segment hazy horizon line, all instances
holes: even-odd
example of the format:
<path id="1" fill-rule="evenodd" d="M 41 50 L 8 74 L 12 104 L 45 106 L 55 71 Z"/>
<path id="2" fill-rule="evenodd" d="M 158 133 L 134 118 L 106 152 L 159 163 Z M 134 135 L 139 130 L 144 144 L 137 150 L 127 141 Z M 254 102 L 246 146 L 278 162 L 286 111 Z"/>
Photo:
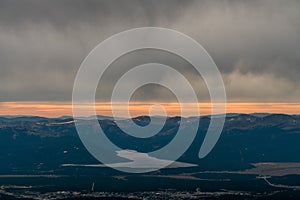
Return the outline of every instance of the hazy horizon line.
<path id="1" fill-rule="evenodd" d="M 255 112 L 253 113 L 230 113 L 216 114 L 217 116 L 220 115 L 231 115 L 229 116 L 236 115 L 259 115 L 259 114 L 268 116 L 269 115 L 281 115 L 296 116 L 300 115 L 300 113 L 298 114 L 277 113 L 259 113 Z M 73 117 L 72 115 L 59 116 L 55 117 L 51 117 L 35 115 L 0 115 L 1 118 L 9 118 L 28 117 L 37 117 L 49 119 L 56 119 L 66 117 L 74 118 Z M 132 119 L 142 117 L 161 117 L 172 118 L 179 117 L 184 118 L 203 117 L 208 117 L 213 115 L 209 115 L 191 116 L 186 117 L 180 116 L 172 116 L 154 115 L 138 115 L 140 116 L 135 116 L 131 118 L 120 117 L 116 117 L 114 118 L 121 119 Z M 100 116 L 104 118 L 106 117 L 109 118 L 113 118 L 113 116 L 96 115 L 99 116 Z M 81 118 L 89 118 L 93 116 L 81 116 L 83 117 L 78 117 Z"/>
<path id="2" fill-rule="evenodd" d="M 53 117 L 72 116 L 72 102 L 64 102 L 60 101 L 54 102 L 48 102 L 36 101 L 34 102 L 0 102 L 0 115 L 5 116 L 14 116 L 18 115 L 29 116 Z M 286 114 L 300 114 L 300 102 L 227 102 L 227 109 L 226 113 L 234 113 L 249 114 L 253 113 Z M 160 104 L 166 111 L 166 116 L 181 116 L 180 111 L 180 106 L 178 102 L 129 102 L 129 109 L 131 117 L 144 116 L 149 116 L 149 110 L 153 104 Z M 184 116 L 182 117 L 199 116 L 196 111 L 197 105 L 200 110 L 200 116 L 211 115 L 211 102 L 198 102 L 197 104 L 189 103 L 190 112 L 188 116 Z M 97 115 L 108 116 L 113 116 L 111 110 L 111 102 L 96 102 L 95 105 Z M 127 112 L 127 106 L 125 106 L 124 102 L 117 102 L 115 108 L 123 113 Z M 217 113 L 221 115 L 225 113 Z M 122 115 L 117 117 L 123 117 Z"/>

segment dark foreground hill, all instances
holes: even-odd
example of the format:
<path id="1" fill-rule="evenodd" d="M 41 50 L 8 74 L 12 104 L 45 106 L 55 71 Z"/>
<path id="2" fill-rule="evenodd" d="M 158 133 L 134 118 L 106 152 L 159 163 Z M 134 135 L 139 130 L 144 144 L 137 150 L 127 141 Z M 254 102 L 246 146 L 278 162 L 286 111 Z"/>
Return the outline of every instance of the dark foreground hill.
<path id="1" fill-rule="evenodd" d="M 18 198 L 55 199 L 85 198 L 96 199 L 106 198 L 161 199 L 195 199 L 199 198 L 218 199 L 226 199 L 230 198 L 239 199 L 281 199 L 286 196 L 296 199 L 300 197 L 300 117 L 296 115 L 273 114 L 269 115 L 263 114 L 231 114 L 227 116 L 221 137 L 215 147 L 208 156 L 203 159 L 198 159 L 198 153 L 210 121 L 210 117 L 201 117 L 196 138 L 190 147 L 178 161 L 194 165 L 190 167 L 170 168 L 144 174 L 129 174 L 103 167 L 83 146 L 76 131 L 73 118 L 67 117 L 51 119 L 38 117 L 0 117 L 0 199 Z M 169 117 L 162 130 L 156 135 L 147 139 L 132 137 L 121 131 L 113 120 L 102 116 L 99 122 L 107 137 L 117 145 L 125 149 L 130 149 L 145 153 L 156 150 L 169 143 L 176 134 L 181 117 Z M 142 116 L 132 119 L 138 124 L 144 126 L 149 123 L 149 117 Z M 189 118 L 186 123 L 186 134 L 190 124 L 199 123 L 193 118 Z M 126 119 L 120 119 L 126 125 Z M 154 120 L 159 123 L 159 117 Z"/>

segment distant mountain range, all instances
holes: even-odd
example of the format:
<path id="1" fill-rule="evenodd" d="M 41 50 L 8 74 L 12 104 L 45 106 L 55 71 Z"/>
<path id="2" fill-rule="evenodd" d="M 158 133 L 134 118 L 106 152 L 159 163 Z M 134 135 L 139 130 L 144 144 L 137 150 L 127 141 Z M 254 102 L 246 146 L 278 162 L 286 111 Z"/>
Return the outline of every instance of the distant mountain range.
<path id="1" fill-rule="evenodd" d="M 178 161 L 192 163 L 198 165 L 197 170 L 238 170 L 252 167 L 252 163 L 265 162 L 300 162 L 299 154 L 300 150 L 300 115 L 295 115 L 255 113 L 256 114 L 228 114 L 226 120 L 222 135 L 214 149 L 208 156 L 203 159 L 198 159 L 198 153 L 210 121 L 210 116 L 203 116 L 200 120 L 198 133 L 192 145 Z M 98 164 L 99 162 L 92 157 L 83 146 L 76 132 L 73 118 L 68 116 L 57 118 L 47 118 L 35 116 L 0 116 L 0 173 L 40 173 L 51 170 L 55 172 L 61 170 L 64 164 Z M 103 116 L 98 116 L 99 122 L 107 137 L 117 145 L 124 149 L 130 149 L 141 152 L 149 152 L 160 148 L 170 142 L 175 135 L 181 118 L 179 117 L 168 117 L 162 130 L 156 135 L 147 139 L 141 138 L 136 138 L 128 135 L 121 131 L 112 118 Z M 145 116 L 141 116 L 133 119 L 137 124 L 144 125 L 149 123 L 149 117 Z M 199 122 L 192 117 L 186 122 L 192 124 Z M 126 123 L 126 119 L 117 119 Z M 81 120 L 88 120 L 91 118 L 84 118 Z M 188 134 L 188 123 L 186 129 Z M 159 116 L 156 121 L 159 121 Z"/>

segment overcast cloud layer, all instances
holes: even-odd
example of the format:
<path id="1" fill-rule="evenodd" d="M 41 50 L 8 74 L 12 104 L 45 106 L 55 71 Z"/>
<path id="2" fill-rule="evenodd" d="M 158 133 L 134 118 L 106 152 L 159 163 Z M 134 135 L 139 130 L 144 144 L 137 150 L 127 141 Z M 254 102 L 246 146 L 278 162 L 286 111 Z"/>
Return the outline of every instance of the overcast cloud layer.
<path id="1" fill-rule="evenodd" d="M 100 42 L 113 34 L 132 28 L 148 26 L 156 26 L 175 29 L 192 37 L 205 47 L 216 63 L 222 73 L 226 88 L 229 101 L 300 101 L 300 96 L 299 84 L 300 80 L 300 1 L 295 0 L 283 1 L 279 0 L 245 1 L 234 0 L 230 1 L 162 1 L 146 0 L 136 1 L 132 0 L 122 1 L 109 0 L 105 1 L 75 0 L 22 1 L 0 0 L 0 101 L 70 101 L 74 79 L 81 63 L 87 54 Z M 189 77 L 195 87 L 199 81 L 198 95 L 204 99 L 207 95 L 206 89 L 190 67 L 173 56 L 164 56 L 156 59 L 174 65 Z M 108 74 L 108 79 L 103 81 L 103 89 L 100 100 L 106 99 L 114 79 L 120 76 L 122 66 L 137 62 L 124 57 L 124 62 L 116 62 Z M 171 95 L 164 89 L 152 87 L 142 90 L 136 95 L 138 100 L 169 100 Z M 138 60 L 150 57 L 139 55 Z M 150 52 L 152 58 L 158 53 Z"/>

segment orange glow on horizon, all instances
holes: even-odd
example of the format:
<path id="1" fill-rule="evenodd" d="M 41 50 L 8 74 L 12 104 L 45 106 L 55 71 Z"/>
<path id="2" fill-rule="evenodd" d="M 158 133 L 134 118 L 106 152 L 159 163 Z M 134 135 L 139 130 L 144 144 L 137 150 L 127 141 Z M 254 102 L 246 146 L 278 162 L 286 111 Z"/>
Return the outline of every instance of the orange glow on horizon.
<path id="1" fill-rule="evenodd" d="M 0 102 L 0 115 L 30 115 L 50 117 L 57 117 L 65 115 L 72 115 L 72 102 Z M 300 114 L 300 103 L 275 103 L 269 102 L 265 103 L 245 102 L 228 102 L 227 105 L 227 113 L 252 113 L 256 112 L 263 113 L 275 113 L 296 114 Z M 180 106 L 178 103 L 154 102 L 130 102 L 129 107 L 130 112 L 132 117 L 143 115 L 149 115 L 149 108 L 154 104 L 159 104 L 163 106 L 169 116 L 180 116 Z M 111 107 L 110 102 L 97 102 L 95 105 L 97 114 L 100 115 L 112 116 Z M 198 103 L 201 113 L 201 115 L 209 115 L 211 111 L 211 104 L 203 102 L 204 103 Z M 126 112 L 126 106 L 121 102 L 116 104 L 116 109 L 122 112 Z M 189 116 L 195 115 L 195 110 L 197 107 L 197 105 L 189 105 L 190 112 Z"/>

